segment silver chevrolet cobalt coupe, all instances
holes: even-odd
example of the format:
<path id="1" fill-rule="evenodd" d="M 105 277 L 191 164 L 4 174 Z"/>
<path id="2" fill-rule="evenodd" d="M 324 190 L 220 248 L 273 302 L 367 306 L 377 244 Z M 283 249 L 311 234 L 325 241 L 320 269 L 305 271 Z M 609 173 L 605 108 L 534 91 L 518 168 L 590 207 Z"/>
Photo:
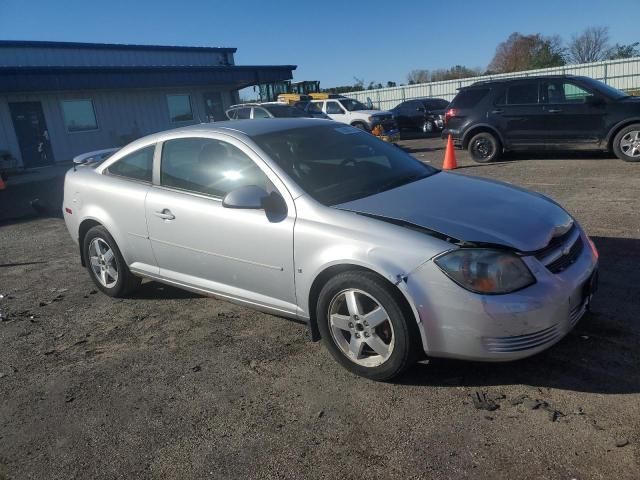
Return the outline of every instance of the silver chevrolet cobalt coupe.
<path id="1" fill-rule="evenodd" d="M 598 252 L 584 231 L 564 209 L 545 196 L 495 181 L 442 172 L 420 162 L 398 148 L 356 128 L 321 119 L 267 119 L 204 124 L 151 135 L 138 140 L 96 163 L 86 162 L 66 174 L 63 211 L 68 230 L 79 247 L 81 260 L 100 291 L 115 298 L 129 294 L 145 277 L 308 323 L 313 340 L 321 339 L 338 362 L 356 374 L 376 380 L 390 380 L 423 356 L 495 361 L 513 360 L 540 352 L 561 339 L 585 313 L 595 287 Z"/>

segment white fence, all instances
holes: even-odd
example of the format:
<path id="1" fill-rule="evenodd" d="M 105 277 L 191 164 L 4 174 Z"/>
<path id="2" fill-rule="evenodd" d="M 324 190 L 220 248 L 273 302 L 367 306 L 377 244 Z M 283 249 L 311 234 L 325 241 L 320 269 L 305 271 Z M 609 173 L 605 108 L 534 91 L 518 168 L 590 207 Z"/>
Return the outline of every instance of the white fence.
<path id="1" fill-rule="evenodd" d="M 389 109 L 406 100 L 422 97 L 434 97 L 452 100 L 458 89 L 478 81 L 496 79 L 548 75 L 566 74 L 588 76 L 606 83 L 621 90 L 629 90 L 640 89 L 640 58 L 626 59 L 571 65 L 503 74 L 487 75 L 465 79 L 434 82 L 346 93 L 343 95 L 366 102 L 368 97 L 378 109 Z"/>

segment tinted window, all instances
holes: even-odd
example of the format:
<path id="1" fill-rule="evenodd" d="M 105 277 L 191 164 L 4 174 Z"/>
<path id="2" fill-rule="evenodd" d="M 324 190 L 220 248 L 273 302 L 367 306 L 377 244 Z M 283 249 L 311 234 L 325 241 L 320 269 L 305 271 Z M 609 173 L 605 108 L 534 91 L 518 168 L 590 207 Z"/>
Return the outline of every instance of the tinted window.
<path id="1" fill-rule="evenodd" d="M 63 114 L 66 128 L 68 132 L 74 132 L 94 130 L 98 128 L 94 109 L 92 101 L 88 98 L 83 100 L 68 100 L 62 101 Z"/>
<path id="2" fill-rule="evenodd" d="M 167 95 L 167 99 L 170 121 L 173 122 L 193 121 L 193 115 L 191 107 L 190 96 L 188 95 Z"/>
<path id="3" fill-rule="evenodd" d="M 538 82 L 524 82 L 522 83 L 516 83 L 508 86 L 507 91 L 507 104 L 514 104 L 518 105 L 525 104 L 534 104 L 538 103 Z"/>
<path id="4" fill-rule="evenodd" d="M 306 110 L 312 112 L 318 113 L 322 113 L 322 107 L 321 103 L 311 103 L 311 102 L 306 106 Z"/>
<path id="5" fill-rule="evenodd" d="M 449 104 L 450 103 L 446 100 L 442 99 L 434 99 L 429 102 L 433 105 L 433 109 L 438 110 L 446 109 Z"/>
<path id="6" fill-rule="evenodd" d="M 152 145 L 125 156 L 113 164 L 108 167 L 107 172 L 110 174 L 147 182 L 152 182 L 153 159 L 155 147 Z"/>
<path id="7" fill-rule="evenodd" d="M 437 172 L 437 170 L 422 163 L 394 145 L 380 141 L 370 134 L 350 126 L 329 125 L 307 127 L 274 132 L 253 137 L 254 141 L 309 195 L 326 205 L 332 205 L 368 196 L 412 182 Z"/>
<path id="8" fill-rule="evenodd" d="M 303 110 L 287 105 L 269 105 L 267 108 L 272 115 L 277 118 L 280 117 L 307 117 Z"/>
<path id="9" fill-rule="evenodd" d="M 486 96 L 489 91 L 489 88 L 473 88 L 471 89 L 467 89 L 460 91 L 451 104 L 452 107 L 461 108 L 470 108 L 474 107 Z"/>
<path id="10" fill-rule="evenodd" d="M 263 109 L 261 108 L 257 108 L 257 107 L 253 109 L 253 118 L 255 119 L 266 118 L 270 118 L 269 114 Z"/>
<path id="11" fill-rule="evenodd" d="M 329 101 L 331 102 L 327 102 L 326 109 L 326 113 L 329 114 L 343 114 L 344 112 L 343 110 L 337 102 L 335 102 Z"/>
<path id="12" fill-rule="evenodd" d="M 592 94 L 584 89 L 570 82 L 559 80 L 553 80 L 551 81 L 542 82 L 541 87 L 541 100 L 546 103 L 584 103 L 586 98 Z"/>
<path id="13" fill-rule="evenodd" d="M 246 107 L 244 108 L 239 108 L 235 110 L 235 119 L 249 119 L 250 117 L 251 108 Z"/>
<path id="14" fill-rule="evenodd" d="M 221 197 L 230 191 L 242 186 L 255 185 L 267 188 L 267 178 L 252 160 L 236 147 L 225 142 L 206 138 L 183 138 L 163 142 L 160 185 Z"/>

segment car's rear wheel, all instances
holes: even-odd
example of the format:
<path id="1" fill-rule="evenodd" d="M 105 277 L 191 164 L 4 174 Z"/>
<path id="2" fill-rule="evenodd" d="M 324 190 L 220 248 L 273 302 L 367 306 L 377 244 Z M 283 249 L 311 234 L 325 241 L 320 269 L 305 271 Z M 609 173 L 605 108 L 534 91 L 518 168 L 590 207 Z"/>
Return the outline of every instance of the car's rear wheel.
<path id="1" fill-rule="evenodd" d="M 632 124 L 622 129 L 615 137 L 613 143 L 613 149 L 616 156 L 621 159 L 628 162 L 636 162 L 640 161 L 640 124 Z"/>
<path id="2" fill-rule="evenodd" d="M 140 285 L 141 279 L 131 274 L 123 257 L 115 241 L 106 229 L 101 226 L 95 226 L 88 231 L 84 239 L 83 247 L 85 262 L 90 275 L 97 287 L 104 293 L 113 297 L 122 297 L 130 293 Z"/>
<path id="3" fill-rule="evenodd" d="M 415 362 L 417 357 L 419 335 L 415 321 L 403 307 L 402 302 L 398 297 L 399 293 L 393 292 L 383 279 L 370 272 L 352 271 L 339 274 L 327 282 L 320 293 L 316 312 L 319 329 L 325 345 L 334 358 L 345 368 L 356 374 L 370 379 L 382 381 L 391 379 L 400 374 Z"/>
<path id="4" fill-rule="evenodd" d="M 501 145 L 496 136 L 489 132 L 480 132 L 471 138 L 468 144 L 468 151 L 473 160 L 479 163 L 488 163 L 497 160 L 501 153 Z"/>

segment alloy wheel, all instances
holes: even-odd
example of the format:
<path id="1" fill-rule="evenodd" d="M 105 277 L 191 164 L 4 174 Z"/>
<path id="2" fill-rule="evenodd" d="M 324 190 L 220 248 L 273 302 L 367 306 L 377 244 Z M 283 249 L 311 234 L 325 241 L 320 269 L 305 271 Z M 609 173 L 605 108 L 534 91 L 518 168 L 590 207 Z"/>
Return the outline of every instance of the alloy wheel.
<path id="1" fill-rule="evenodd" d="M 490 157 L 493 153 L 494 149 L 492 144 L 490 140 L 486 138 L 477 138 L 473 143 L 472 147 L 474 155 L 480 158 L 485 159 Z"/>
<path id="2" fill-rule="evenodd" d="M 89 259 L 92 272 L 101 285 L 107 288 L 113 288 L 118 280 L 118 268 L 114 253 L 110 246 L 102 238 L 96 237 L 89 243 Z"/>
<path id="3" fill-rule="evenodd" d="M 621 138 L 620 143 L 620 150 L 626 155 L 633 158 L 637 158 L 640 157 L 640 131 L 634 130 L 627 133 Z"/>
<path id="4" fill-rule="evenodd" d="M 335 343 L 344 355 L 356 364 L 367 367 L 376 367 L 387 361 L 393 352 L 395 341 L 393 327 L 387 312 L 375 298 L 362 290 L 348 289 L 337 293 L 329 304 L 329 323 L 331 334 Z"/>

